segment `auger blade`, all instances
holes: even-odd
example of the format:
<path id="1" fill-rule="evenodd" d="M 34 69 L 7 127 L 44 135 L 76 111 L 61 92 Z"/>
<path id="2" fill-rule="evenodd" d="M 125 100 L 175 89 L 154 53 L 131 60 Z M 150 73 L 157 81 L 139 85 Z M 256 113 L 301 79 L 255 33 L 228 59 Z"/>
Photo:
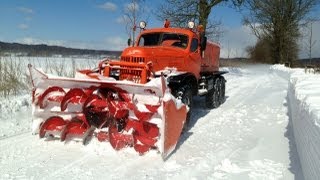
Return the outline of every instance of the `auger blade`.
<path id="1" fill-rule="evenodd" d="M 41 138 L 45 137 L 46 133 L 49 132 L 61 132 L 65 127 L 67 123 L 64 119 L 58 116 L 54 116 L 49 118 L 44 122 L 42 123 L 40 129 L 39 133 L 39 137 Z"/>
<path id="2" fill-rule="evenodd" d="M 66 110 L 69 103 L 76 104 L 84 103 L 87 98 L 87 96 L 82 89 L 78 88 L 74 88 L 72 89 L 71 89 L 67 92 L 62 100 L 61 105 L 61 111 L 65 111 Z"/>
<path id="3" fill-rule="evenodd" d="M 91 129 L 83 122 L 74 120 L 70 120 L 72 121 L 68 122 L 66 126 L 61 134 L 61 138 L 60 136 L 61 141 L 65 141 L 67 137 L 68 136 L 77 137 L 81 137 L 83 139 L 85 134 L 88 129 Z"/>
<path id="4" fill-rule="evenodd" d="M 102 99 L 100 96 L 94 94 L 87 98 L 87 99 L 83 105 L 83 112 L 88 123 L 95 127 L 100 128 L 105 127 L 103 126 L 108 126 L 109 122 L 109 118 L 108 105 L 107 101 Z"/>
<path id="5" fill-rule="evenodd" d="M 124 148 L 133 144 L 133 139 L 132 135 L 128 134 L 124 134 L 119 132 L 117 127 L 115 123 L 113 123 L 109 126 L 108 137 L 111 145 L 115 150 L 119 150 Z"/>
<path id="6" fill-rule="evenodd" d="M 63 88 L 56 86 L 52 86 L 44 91 L 43 94 L 40 95 L 38 99 L 38 103 L 41 109 L 42 109 L 46 107 L 48 103 L 47 101 L 61 102 L 66 93 L 65 92 L 63 89 Z"/>
<path id="7" fill-rule="evenodd" d="M 94 132 L 96 128 L 92 126 L 93 127 L 91 127 L 84 133 L 83 138 L 83 142 L 82 140 L 83 144 L 83 145 L 87 145 L 92 138 L 93 138 Z"/>

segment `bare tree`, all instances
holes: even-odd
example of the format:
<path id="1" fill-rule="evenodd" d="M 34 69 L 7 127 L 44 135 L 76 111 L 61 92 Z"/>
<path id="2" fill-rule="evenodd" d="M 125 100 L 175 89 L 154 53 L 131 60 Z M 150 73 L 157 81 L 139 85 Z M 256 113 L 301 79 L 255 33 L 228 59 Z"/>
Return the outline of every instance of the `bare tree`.
<path id="1" fill-rule="evenodd" d="M 266 38 L 260 38 L 262 39 L 258 39 L 257 43 L 253 46 L 250 46 L 246 48 L 246 50 L 249 56 L 249 59 L 253 61 L 254 62 L 266 63 L 268 64 L 272 63 L 272 60 L 270 54 L 270 44 L 268 39 Z"/>
<path id="2" fill-rule="evenodd" d="M 123 23 L 125 23 L 126 32 L 127 32 L 129 38 L 128 41 L 128 45 L 130 45 L 134 46 L 135 39 L 137 31 L 138 22 L 143 21 L 141 20 L 147 21 L 149 17 L 148 16 L 149 13 L 146 13 L 146 11 L 145 0 L 130 0 L 130 3 L 126 4 L 124 8 L 123 13 L 122 19 Z"/>
<path id="3" fill-rule="evenodd" d="M 221 21 L 216 21 L 212 19 L 208 19 L 213 7 L 224 2 L 232 2 L 232 4 L 237 6 L 241 4 L 243 0 L 166 0 L 161 6 L 157 15 L 159 20 L 168 19 L 171 21 L 174 26 L 185 27 L 188 21 L 194 21 L 195 23 L 203 25 L 205 30 L 208 35 L 212 34 L 211 39 L 215 36 L 221 36 L 222 30 L 218 27 L 221 25 Z"/>
<path id="4" fill-rule="evenodd" d="M 249 13 L 245 15 L 244 20 L 244 24 L 248 25 L 259 40 L 265 38 L 269 44 L 270 49 L 272 58 L 274 63 L 281 63 L 290 62 L 290 63 L 298 57 L 298 46 L 297 42 L 300 35 L 299 28 L 302 24 L 307 18 L 309 13 L 315 5 L 319 3 L 319 0 L 263 0 L 265 1 L 257 0 L 245 0 L 245 7 L 249 9 Z"/>

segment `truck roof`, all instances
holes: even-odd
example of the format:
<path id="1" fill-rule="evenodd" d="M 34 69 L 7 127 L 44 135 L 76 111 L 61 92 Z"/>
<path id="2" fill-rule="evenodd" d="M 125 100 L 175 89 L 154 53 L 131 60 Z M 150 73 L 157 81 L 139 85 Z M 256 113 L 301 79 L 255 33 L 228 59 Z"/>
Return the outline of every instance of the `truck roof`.
<path id="1" fill-rule="evenodd" d="M 195 34 L 195 32 L 187 28 L 170 27 L 168 28 L 156 28 L 146 29 L 140 32 L 142 33 L 139 34 L 143 35 L 141 34 L 154 33 L 161 32 L 174 33 L 185 34 L 190 36 L 194 34 Z M 209 40 L 207 42 L 214 45 L 219 47 L 220 49 L 220 44 Z"/>
<path id="2" fill-rule="evenodd" d="M 187 28 L 180 28 L 170 27 L 168 28 L 157 28 L 147 29 L 141 32 L 141 34 L 151 33 L 160 32 L 176 33 L 191 35 L 195 33 L 191 30 Z"/>

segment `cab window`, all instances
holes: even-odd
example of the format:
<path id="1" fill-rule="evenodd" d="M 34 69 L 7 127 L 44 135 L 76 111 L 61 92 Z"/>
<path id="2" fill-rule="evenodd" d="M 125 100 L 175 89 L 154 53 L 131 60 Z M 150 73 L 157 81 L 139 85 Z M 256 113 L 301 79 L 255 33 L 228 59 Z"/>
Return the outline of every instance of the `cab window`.
<path id="1" fill-rule="evenodd" d="M 193 52 L 197 51 L 198 47 L 198 39 L 194 38 L 193 38 L 191 44 L 190 51 Z"/>
<path id="2" fill-rule="evenodd" d="M 166 34 L 163 34 L 161 41 L 161 45 L 166 46 L 170 46 L 177 47 L 181 48 L 186 49 L 188 44 L 188 37 L 185 35 L 177 34 L 171 33 L 173 34 L 168 33 L 164 33 Z"/>
<path id="3" fill-rule="evenodd" d="M 139 41 L 139 46 L 155 46 L 159 44 L 160 34 L 158 33 L 151 33 L 153 34 L 149 33 L 151 34 L 146 34 L 142 35 Z"/>
<path id="4" fill-rule="evenodd" d="M 188 36 L 183 34 L 169 33 L 164 33 L 161 32 L 157 33 L 150 33 L 141 35 L 140 39 L 139 40 L 138 46 L 168 46 L 181 48 L 186 49 L 188 45 Z"/>

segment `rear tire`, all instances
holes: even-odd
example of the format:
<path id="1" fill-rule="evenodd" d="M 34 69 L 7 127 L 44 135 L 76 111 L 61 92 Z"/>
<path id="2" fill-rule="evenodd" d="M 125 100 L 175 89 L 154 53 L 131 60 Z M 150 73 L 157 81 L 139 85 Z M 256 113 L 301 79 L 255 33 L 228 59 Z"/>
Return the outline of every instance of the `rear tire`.
<path id="1" fill-rule="evenodd" d="M 214 86 L 208 93 L 205 98 L 206 106 L 208 108 L 217 108 L 221 104 L 222 98 L 222 82 L 223 82 L 220 78 L 216 78 L 214 81 Z"/>
<path id="2" fill-rule="evenodd" d="M 220 96 L 219 100 L 220 104 L 223 104 L 225 101 L 225 82 L 226 82 L 224 78 L 225 77 L 220 77 L 221 84 L 220 89 Z"/>

